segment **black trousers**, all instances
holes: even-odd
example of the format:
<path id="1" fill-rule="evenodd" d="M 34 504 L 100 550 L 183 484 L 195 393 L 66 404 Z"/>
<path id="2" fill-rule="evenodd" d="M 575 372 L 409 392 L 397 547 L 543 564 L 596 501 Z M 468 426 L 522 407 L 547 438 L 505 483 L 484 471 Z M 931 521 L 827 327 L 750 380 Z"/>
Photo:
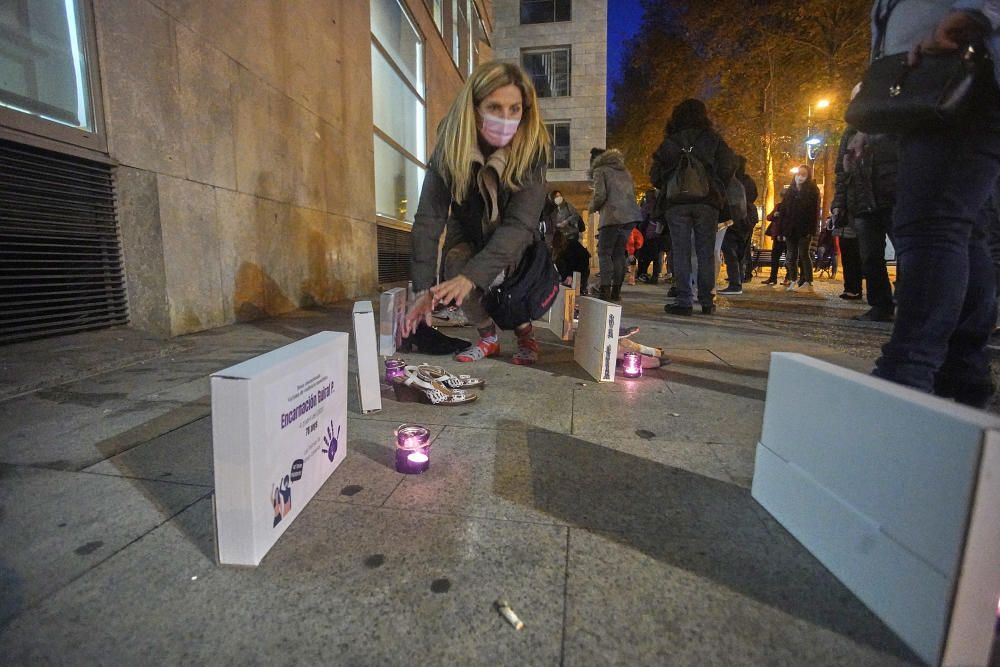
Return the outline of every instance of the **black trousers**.
<path id="1" fill-rule="evenodd" d="M 855 294 L 861 294 L 862 290 L 862 264 L 860 250 L 860 246 L 858 238 L 850 238 L 840 237 L 839 239 L 843 269 L 844 287 L 844 291 Z"/>
<path id="2" fill-rule="evenodd" d="M 773 282 L 777 281 L 781 255 L 786 252 L 786 242 L 783 240 L 775 240 L 772 247 L 770 275 L 769 280 Z M 788 272 L 787 267 L 786 268 L 786 277 Z"/>
<path id="3" fill-rule="evenodd" d="M 867 284 L 867 302 L 874 309 L 881 313 L 893 313 L 895 309 L 892 289 L 885 262 L 886 237 L 890 234 L 892 222 L 892 209 L 886 209 L 854 218 L 854 225 L 858 235 L 863 275 Z"/>

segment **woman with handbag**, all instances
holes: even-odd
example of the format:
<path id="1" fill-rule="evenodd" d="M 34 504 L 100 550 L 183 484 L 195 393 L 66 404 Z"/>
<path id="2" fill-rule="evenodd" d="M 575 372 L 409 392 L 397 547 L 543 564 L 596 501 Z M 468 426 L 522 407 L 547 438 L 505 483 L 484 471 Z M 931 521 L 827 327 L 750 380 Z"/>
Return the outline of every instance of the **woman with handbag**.
<path id="1" fill-rule="evenodd" d="M 889 342 L 884 346 L 873 373 L 882 378 L 977 407 L 986 407 L 994 391 L 987 342 L 995 322 L 996 288 L 987 243 L 987 203 L 1000 174 L 1000 0 L 878 0 L 873 10 L 875 57 L 909 53 L 911 76 L 893 89 L 882 109 L 895 110 L 901 132 L 896 203 L 892 221 L 897 261 L 896 322 Z M 974 71 L 974 83 L 956 116 L 949 122 L 939 108 L 927 115 L 922 100 L 942 98 L 938 95 L 910 95 L 910 84 L 925 80 L 921 73 L 963 58 L 969 49 L 992 52 L 993 63 L 985 62 Z M 851 107 L 864 113 L 880 90 L 865 85 Z M 865 113 L 851 115 L 853 124 L 864 130 L 874 127 Z"/>
<path id="2" fill-rule="evenodd" d="M 495 62 L 481 64 L 469 77 L 439 127 L 437 142 L 425 177 L 412 232 L 411 278 L 417 295 L 404 321 L 404 336 L 424 321 L 428 323 L 435 304 L 453 302 L 462 306 L 470 321 L 476 323 L 480 340 L 454 358 L 460 362 L 473 362 L 499 353 L 497 326 L 484 304 L 484 296 L 517 266 L 530 247 L 538 252 L 538 223 L 546 200 L 545 167 L 551 145 L 537 106 L 536 92 L 529 77 L 517 65 Z M 517 365 L 537 362 L 538 349 L 529 316 L 514 326 L 518 348 L 513 360 Z M 434 286 L 438 271 L 438 248 L 442 231 L 446 234 L 442 253 L 444 281 Z"/>

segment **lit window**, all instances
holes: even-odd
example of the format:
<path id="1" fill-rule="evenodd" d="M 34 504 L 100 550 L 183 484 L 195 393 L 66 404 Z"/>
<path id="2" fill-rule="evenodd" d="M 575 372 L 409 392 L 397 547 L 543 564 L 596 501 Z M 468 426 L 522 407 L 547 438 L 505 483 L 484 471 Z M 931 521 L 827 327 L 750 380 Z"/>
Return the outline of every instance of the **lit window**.
<path id="1" fill-rule="evenodd" d="M 571 92 L 570 80 L 571 76 L 571 53 L 569 47 L 560 47 L 542 50 L 522 51 L 522 66 L 532 79 L 539 97 L 556 97 L 569 96 Z"/>
<path id="2" fill-rule="evenodd" d="M 520 0 L 520 24 L 528 24 L 567 21 L 571 20 L 571 12 L 572 4 L 571 0 Z"/>
<path id="3" fill-rule="evenodd" d="M 549 160 L 548 169 L 571 169 L 570 154 L 570 123 L 567 121 L 559 121 L 545 124 L 552 143 L 552 153 Z"/>
<path id="4" fill-rule="evenodd" d="M 24 113 L 74 128 L 94 130 L 94 117 L 88 77 L 88 65 L 84 40 L 84 22 L 76 0 L 10 0 L 0 3 L 0 105 Z"/>
<path id="5" fill-rule="evenodd" d="M 398 0 L 371 0 L 372 39 L 372 72 L 376 214 L 400 221 L 412 222 L 426 168 L 426 110 L 423 59 L 423 42 L 414 24 Z"/>

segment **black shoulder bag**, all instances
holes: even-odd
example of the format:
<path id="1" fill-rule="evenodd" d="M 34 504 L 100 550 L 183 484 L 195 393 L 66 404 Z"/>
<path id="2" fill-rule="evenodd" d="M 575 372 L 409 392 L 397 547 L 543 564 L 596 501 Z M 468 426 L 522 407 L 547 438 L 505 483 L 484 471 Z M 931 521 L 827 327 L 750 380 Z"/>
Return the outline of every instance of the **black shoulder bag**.
<path id="1" fill-rule="evenodd" d="M 517 326 L 537 320 L 547 313 L 553 304 L 559 292 L 561 277 L 553 262 L 546 244 L 539 235 L 535 235 L 533 241 L 525 251 L 515 269 L 508 274 L 500 285 L 488 291 L 483 300 L 483 305 L 494 321 L 501 329 L 512 330 Z"/>
<path id="2" fill-rule="evenodd" d="M 973 45 L 959 51 L 937 54 L 922 54 L 917 66 L 909 66 L 907 52 L 884 56 L 884 42 L 890 14 L 901 0 L 890 0 L 886 8 L 875 16 L 876 27 L 879 31 L 879 39 L 874 51 L 874 59 L 865 75 L 859 92 L 847 109 L 846 120 L 852 126 L 867 134 L 901 134 L 914 131 L 941 129 L 957 125 L 968 110 L 978 81 L 989 64 L 988 57 Z"/>

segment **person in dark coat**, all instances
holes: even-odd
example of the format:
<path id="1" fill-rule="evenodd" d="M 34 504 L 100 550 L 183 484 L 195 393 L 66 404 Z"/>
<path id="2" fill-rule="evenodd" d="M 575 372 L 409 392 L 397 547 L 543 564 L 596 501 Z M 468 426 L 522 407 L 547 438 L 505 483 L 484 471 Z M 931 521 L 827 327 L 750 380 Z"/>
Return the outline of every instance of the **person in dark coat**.
<path id="1" fill-rule="evenodd" d="M 670 314 L 691 315 L 693 298 L 690 282 L 692 249 L 692 240 L 698 260 L 698 297 L 704 314 L 714 313 L 713 292 L 716 276 L 715 240 L 721 210 L 725 201 L 725 189 L 736 168 L 735 154 L 715 130 L 702 100 L 687 99 L 675 107 L 665 129 L 665 138 L 654 154 L 650 177 L 654 186 L 667 193 L 661 199 L 665 201 L 662 213 L 670 230 L 672 253 L 671 260 L 677 294 L 676 303 L 666 305 L 664 310 Z M 703 167 L 708 181 L 708 194 L 696 200 L 669 200 L 671 178 L 675 176 L 685 154 L 690 155 Z"/>
<path id="2" fill-rule="evenodd" d="M 862 288 L 863 274 L 859 240 L 853 219 L 857 210 L 858 192 L 857 176 L 852 172 L 850 163 L 847 159 L 847 150 L 849 143 L 857 131 L 853 128 L 848 127 L 842 138 L 838 152 L 836 168 L 836 187 L 831 206 L 833 233 L 839 240 L 843 267 L 844 289 L 839 298 L 847 300 L 862 300 Z"/>
<path id="3" fill-rule="evenodd" d="M 731 216 L 734 223 L 727 229 L 723 239 L 722 251 L 727 271 L 728 287 L 719 291 L 720 295 L 741 295 L 744 275 L 744 260 L 752 231 L 757 221 L 757 214 L 754 202 L 758 196 L 756 184 L 746 173 L 746 157 L 737 156 L 737 166 L 735 176 L 743 189 L 746 215 Z"/>
<path id="4" fill-rule="evenodd" d="M 640 208 L 644 219 L 639 228 L 644 238 L 644 242 L 636 257 L 638 261 L 637 270 L 637 281 L 657 286 L 662 269 L 662 255 L 667 249 L 666 242 L 669 238 L 665 223 L 657 218 L 655 211 L 657 192 L 654 188 L 645 192 Z"/>
<path id="5" fill-rule="evenodd" d="M 489 61 L 479 66 L 469 77 L 439 128 L 438 140 L 425 177 L 411 235 L 412 243 L 411 276 L 417 296 L 404 321 L 404 336 L 415 329 L 422 320 L 429 325 L 435 304 L 456 302 L 479 329 L 479 342 L 455 356 L 457 361 L 470 362 L 499 353 L 496 326 L 483 305 L 484 294 L 504 273 L 516 266 L 535 237 L 546 198 L 545 169 L 550 146 L 531 80 L 517 65 Z M 518 349 L 513 361 L 519 365 L 537 362 L 538 350 L 530 321 L 515 327 Z M 438 272 L 439 241 L 445 231 L 443 251 L 444 282 L 434 285 Z"/>
<path id="6" fill-rule="evenodd" d="M 811 242 L 818 229 L 820 202 L 820 193 L 818 187 L 812 179 L 812 171 L 808 165 L 801 165 L 791 184 L 786 191 L 779 206 L 781 229 L 787 243 L 786 258 L 787 278 L 789 282 L 788 291 L 811 291 L 813 278 L 810 251 Z"/>
<path id="7" fill-rule="evenodd" d="M 854 318 L 863 321 L 893 321 L 895 307 L 892 288 L 885 262 L 886 238 L 892 238 L 892 217 L 895 204 L 898 166 L 898 139 L 888 135 L 869 136 L 861 143 L 856 132 L 848 144 L 844 160 L 852 187 L 848 189 L 847 205 L 852 214 L 853 224 L 858 233 L 862 270 L 866 280 L 869 311 Z"/>

